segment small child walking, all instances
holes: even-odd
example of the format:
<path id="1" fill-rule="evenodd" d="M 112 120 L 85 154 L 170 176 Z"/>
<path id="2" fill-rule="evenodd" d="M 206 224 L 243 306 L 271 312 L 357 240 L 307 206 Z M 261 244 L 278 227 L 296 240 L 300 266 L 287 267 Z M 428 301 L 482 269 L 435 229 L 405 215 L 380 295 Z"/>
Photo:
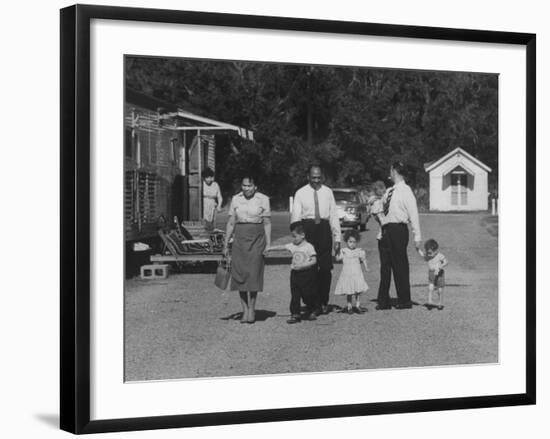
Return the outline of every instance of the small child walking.
<path id="1" fill-rule="evenodd" d="M 430 310 L 435 307 L 439 310 L 443 310 L 443 295 L 445 284 L 445 274 L 444 267 L 448 265 L 447 259 L 445 257 L 439 250 L 439 244 L 433 239 L 428 239 L 425 244 L 425 254 L 423 255 L 427 263 L 429 271 L 428 272 L 429 281 L 428 300 L 426 307 Z M 437 290 L 438 296 L 438 304 L 434 306 L 433 299 L 434 290 Z"/>
<path id="2" fill-rule="evenodd" d="M 316 320 L 315 310 L 316 308 L 316 293 L 317 263 L 316 252 L 312 244 L 306 241 L 304 228 L 302 223 L 298 221 L 291 224 L 290 228 L 293 241 L 289 244 L 277 246 L 271 246 L 266 249 L 266 252 L 280 250 L 288 250 L 292 255 L 290 282 L 291 295 L 290 308 L 291 317 L 286 322 L 292 324 L 300 322 L 302 318 L 300 311 L 301 300 L 306 305 L 307 311 L 304 317 L 305 320 Z"/>
<path id="3" fill-rule="evenodd" d="M 335 289 L 335 295 L 345 295 L 347 300 L 347 308 L 342 311 L 352 315 L 354 313 L 361 314 L 365 312 L 360 305 L 360 295 L 368 290 L 368 286 L 366 282 L 362 271 L 361 264 L 363 264 L 367 272 L 368 270 L 365 251 L 357 247 L 360 237 L 359 231 L 354 230 L 348 230 L 344 235 L 344 240 L 347 248 L 343 248 L 336 256 L 336 260 L 342 261 L 343 267 Z M 355 300 L 355 304 L 352 306 L 353 300 Z"/>

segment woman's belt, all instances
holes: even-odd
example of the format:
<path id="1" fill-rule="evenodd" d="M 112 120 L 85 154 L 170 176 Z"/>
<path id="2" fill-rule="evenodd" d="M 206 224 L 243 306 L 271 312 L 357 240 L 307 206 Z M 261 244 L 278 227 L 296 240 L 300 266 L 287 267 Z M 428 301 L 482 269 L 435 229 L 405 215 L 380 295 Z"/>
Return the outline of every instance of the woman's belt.
<path id="1" fill-rule="evenodd" d="M 217 200 L 217 197 L 215 196 L 203 195 L 203 199 L 204 198 L 210 199 Z"/>

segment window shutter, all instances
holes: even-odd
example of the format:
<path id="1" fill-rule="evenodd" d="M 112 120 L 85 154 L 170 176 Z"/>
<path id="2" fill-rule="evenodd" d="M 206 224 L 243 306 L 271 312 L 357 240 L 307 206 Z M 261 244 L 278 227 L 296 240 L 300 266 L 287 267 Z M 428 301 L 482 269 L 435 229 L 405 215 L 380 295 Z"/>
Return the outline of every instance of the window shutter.
<path id="1" fill-rule="evenodd" d="M 125 231 L 131 231 L 133 225 L 136 221 L 135 212 L 135 171 L 126 171 L 124 178 L 124 209 Z"/>
<path id="2" fill-rule="evenodd" d="M 138 179 L 138 198 L 140 223 L 150 223 L 156 221 L 156 200 L 158 180 L 156 175 L 152 173 L 140 172 Z"/>

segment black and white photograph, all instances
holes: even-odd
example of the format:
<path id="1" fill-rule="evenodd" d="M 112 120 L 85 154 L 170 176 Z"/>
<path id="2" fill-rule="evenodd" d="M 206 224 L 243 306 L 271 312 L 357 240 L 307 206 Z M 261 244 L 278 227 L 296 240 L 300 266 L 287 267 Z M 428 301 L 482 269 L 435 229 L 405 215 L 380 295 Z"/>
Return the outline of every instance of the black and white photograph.
<path id="1" fill-rule="evenodd" d="M 124 145 L 112 145 L 112 154 L 124 155 L 124 244 L 124 378 L 126 382 L 329 372 L 380 369 L 477 365 L 499 363 L 499 74 L 482 72 L 418 70 L 387 68 L 128 55 L 124 55 Z"/>
<path id="2" fill-rule="evenodd" d="M 544 2 L 397 0 L 390 2 L 258 0 L 101 0 L 82 3 L 29 1 L 6 3 L 3 25 L 3 167 L 0 177 L 3 189 L 2 310 L 3 437 L 52 439 L 84 434 L 112 438 L 329 438 L 348 437 L 445 439 L 543 437 L 548 428 L 550 381 L 543 375 L 550 366 L 550 319 L 546 318 L 550 280 L 543 274 L 550 261 L 550 212 L 549 107 L 550 28 Z"/>

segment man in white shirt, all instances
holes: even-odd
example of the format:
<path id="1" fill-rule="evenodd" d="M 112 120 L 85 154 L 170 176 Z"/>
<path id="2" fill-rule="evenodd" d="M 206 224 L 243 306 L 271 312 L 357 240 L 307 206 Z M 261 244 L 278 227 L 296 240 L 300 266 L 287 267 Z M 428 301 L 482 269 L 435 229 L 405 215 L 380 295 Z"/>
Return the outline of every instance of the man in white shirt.
<path id="1" fill-rule="evenodd" d="M 410 223 L 417 251 L 421 249 L 422 244 L 417 205 L 415 197 L 410 187 L 406 184 L 404 175 L 405 167 L 402 162 L 394 162 L 391 168 L 391 175 L 394 185 L 386 191 L 383 200 L 384 205 L 382 235 L 379 244 L 381 270 L 377 309 L 391 309 L 389 291 L 392 271 L 397 292 L 398 302 L 396 308 L 401 309 L 411 308 L 412 304 L 410 291 L 409 268 L 407 249 L 409 238 L 409 231 L 408 224 Z"/>
<path id="2" fill-rule="evenodd" d="M 334 197 L 332 190 L 326 186 L 322 184 L 322 172 L 320 166 L 312 165 L 309 170 L 308 179 L 309 183 L 298 190 L 295 195 L 291 219 L 291 223 L 302 221 L 306 236 L 306 240 L 312 244 L 316 250 L 318 270 L 317 281 L 318 287 L 317 312 L 327 313 L 330 289 L 332 277 L 331 271 L 333 267 L 332 259 L 333 241 L 335 254 L 339 252 L 341 239 L 341 230 Z"/>

